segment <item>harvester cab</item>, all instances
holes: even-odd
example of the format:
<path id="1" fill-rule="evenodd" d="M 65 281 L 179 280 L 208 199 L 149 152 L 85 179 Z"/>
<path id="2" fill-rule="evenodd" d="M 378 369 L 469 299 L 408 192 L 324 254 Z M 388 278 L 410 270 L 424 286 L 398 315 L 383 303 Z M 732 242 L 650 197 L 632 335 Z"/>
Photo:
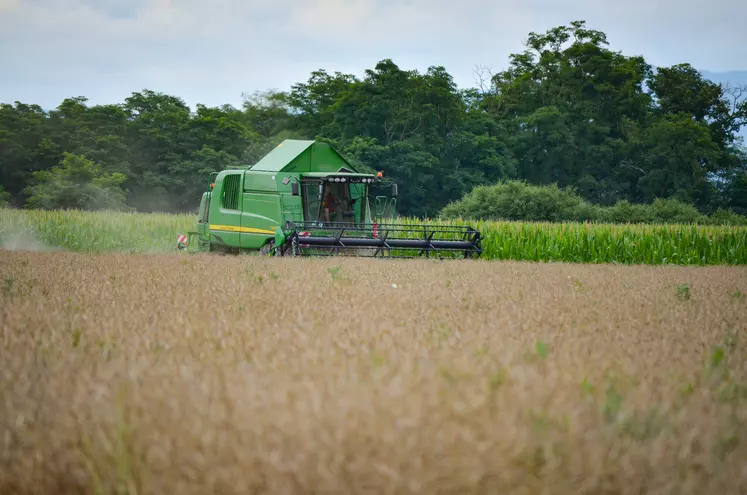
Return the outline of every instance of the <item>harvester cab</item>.
<path id="1" fill-rule="evenodd" d="M 380 173 L 372 174 L 359 171 L 328 144 L 315 141 L 286 140 L 254 165 L 247 167 L 234 167 L 210 175 L 209 189 L 202 194 L 195 230 L 188 235 L 197 237 L 197 245 L 200 250 L 230 252 L 256 251 L 275 256 L 339 255 L 394 257 L 430 256 L 445 257 L 477 257 L 481 253 L 479 232 L 468 226 L 395 224 L 398 185 Z"/>

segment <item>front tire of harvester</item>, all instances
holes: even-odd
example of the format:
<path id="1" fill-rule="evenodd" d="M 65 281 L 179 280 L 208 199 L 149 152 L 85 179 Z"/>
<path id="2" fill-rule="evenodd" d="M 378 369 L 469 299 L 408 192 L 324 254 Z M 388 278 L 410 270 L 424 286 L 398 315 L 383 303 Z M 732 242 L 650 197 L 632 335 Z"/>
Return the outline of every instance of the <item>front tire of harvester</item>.
<path id="1" fill-rule="evenodd" d="M 271 251 L 274 245 L 274 240 L 270 240 L 270 241 L 266 243 L 261 247 L 260 251 L 261 255 L 266 256 L 270 256 Z"/>
<path id="2" fill-rule="evenodd" d="M 291 239 L 288 239 L 281 249 L 281 256 L 293 256 L 293 244 Z"/>

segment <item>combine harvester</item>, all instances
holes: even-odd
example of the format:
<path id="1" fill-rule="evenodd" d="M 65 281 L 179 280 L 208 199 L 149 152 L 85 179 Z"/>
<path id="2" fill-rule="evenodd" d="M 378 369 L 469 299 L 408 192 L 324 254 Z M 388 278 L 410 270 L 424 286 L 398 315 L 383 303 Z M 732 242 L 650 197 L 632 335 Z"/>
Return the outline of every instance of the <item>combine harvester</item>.
<path id="1" fill-rule="evenodd" d="M 235 253 L 254 250 L 272 256 L 343 255 L 381 257 L 479 257 L 481 250 L 480 232 L 468 226 L 445 226 L 386 223 L 395 216 L 397 184 L 382 177 L 382 173 L 372 174 L 360 173 L 329 144 L 315 141 L 285 140 L 253 166 L 234 167 L 210 175 L 209 190 L 202 194 L 195 230 L 177 238 L 177 247 L 185 250 L 194 237 L 199 251 Z M 390 196 L 375 193 L 383 189 L 390 190 Z"/>

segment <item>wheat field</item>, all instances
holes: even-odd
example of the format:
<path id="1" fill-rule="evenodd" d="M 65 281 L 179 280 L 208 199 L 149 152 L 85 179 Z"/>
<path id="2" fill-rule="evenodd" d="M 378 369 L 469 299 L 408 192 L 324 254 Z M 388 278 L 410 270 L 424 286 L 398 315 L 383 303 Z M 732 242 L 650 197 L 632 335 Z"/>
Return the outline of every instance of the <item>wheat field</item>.
<path id="1" fill-rule="evenodd" d="M 0 251 L 0 494 L 448 493 L 555 494 L 734 494 L 747 493 L 747 270 L 743 267 L 620 266 L 468 261 L 264 258 L 248 256 Z"/>

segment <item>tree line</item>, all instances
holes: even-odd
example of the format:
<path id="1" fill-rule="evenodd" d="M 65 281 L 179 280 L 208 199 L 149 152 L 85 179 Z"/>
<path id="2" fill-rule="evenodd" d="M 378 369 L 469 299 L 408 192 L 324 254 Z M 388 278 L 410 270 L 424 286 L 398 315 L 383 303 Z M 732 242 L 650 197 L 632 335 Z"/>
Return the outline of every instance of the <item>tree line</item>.
<path id="1" fill-rule="evenodd" d="M 587 203 L 607 207 L 622 202 L 651 205 L 657 198 L 680 200 L 708 215 L 720 209 L 747 214 L 747 153 L 737 133 L 747 121 L 747 89 L 713 83 L 688 64 L 654 68 L 640 56 L 627 56 L 610 48 L 605 34 L 578 21 L 540 33 L 529 33 L 523 53 L 510 54 L 506 70 L 477 69 L 475 87 L 459 89 L 444 67 L 433 66 L 423 73 L 403 69 L 387 58 L 361 76 L 318 70 L 286 91 L 268 91 L 245 95 L 242 107 L 197 105 L 193 112 L 179 97 L 147 90 L 132 93 L 123 103 L 89 106 L 85 97 L 66 98 L 57 108 L 48 111 L 33 103 L 0 104 L 0 201 L 20 208 L 127 208 L 142 211 L 194 211 L 211 172 L 230 166 L 254 163 L 285 138 L 316 139 L 329 142 L 363 169 L 380 170 L 399 183 L 398 210 L 405 215 L 432 217 L 479 186 L 517 180 L 536 185 L 555 185 L 572 190 Z"/>

